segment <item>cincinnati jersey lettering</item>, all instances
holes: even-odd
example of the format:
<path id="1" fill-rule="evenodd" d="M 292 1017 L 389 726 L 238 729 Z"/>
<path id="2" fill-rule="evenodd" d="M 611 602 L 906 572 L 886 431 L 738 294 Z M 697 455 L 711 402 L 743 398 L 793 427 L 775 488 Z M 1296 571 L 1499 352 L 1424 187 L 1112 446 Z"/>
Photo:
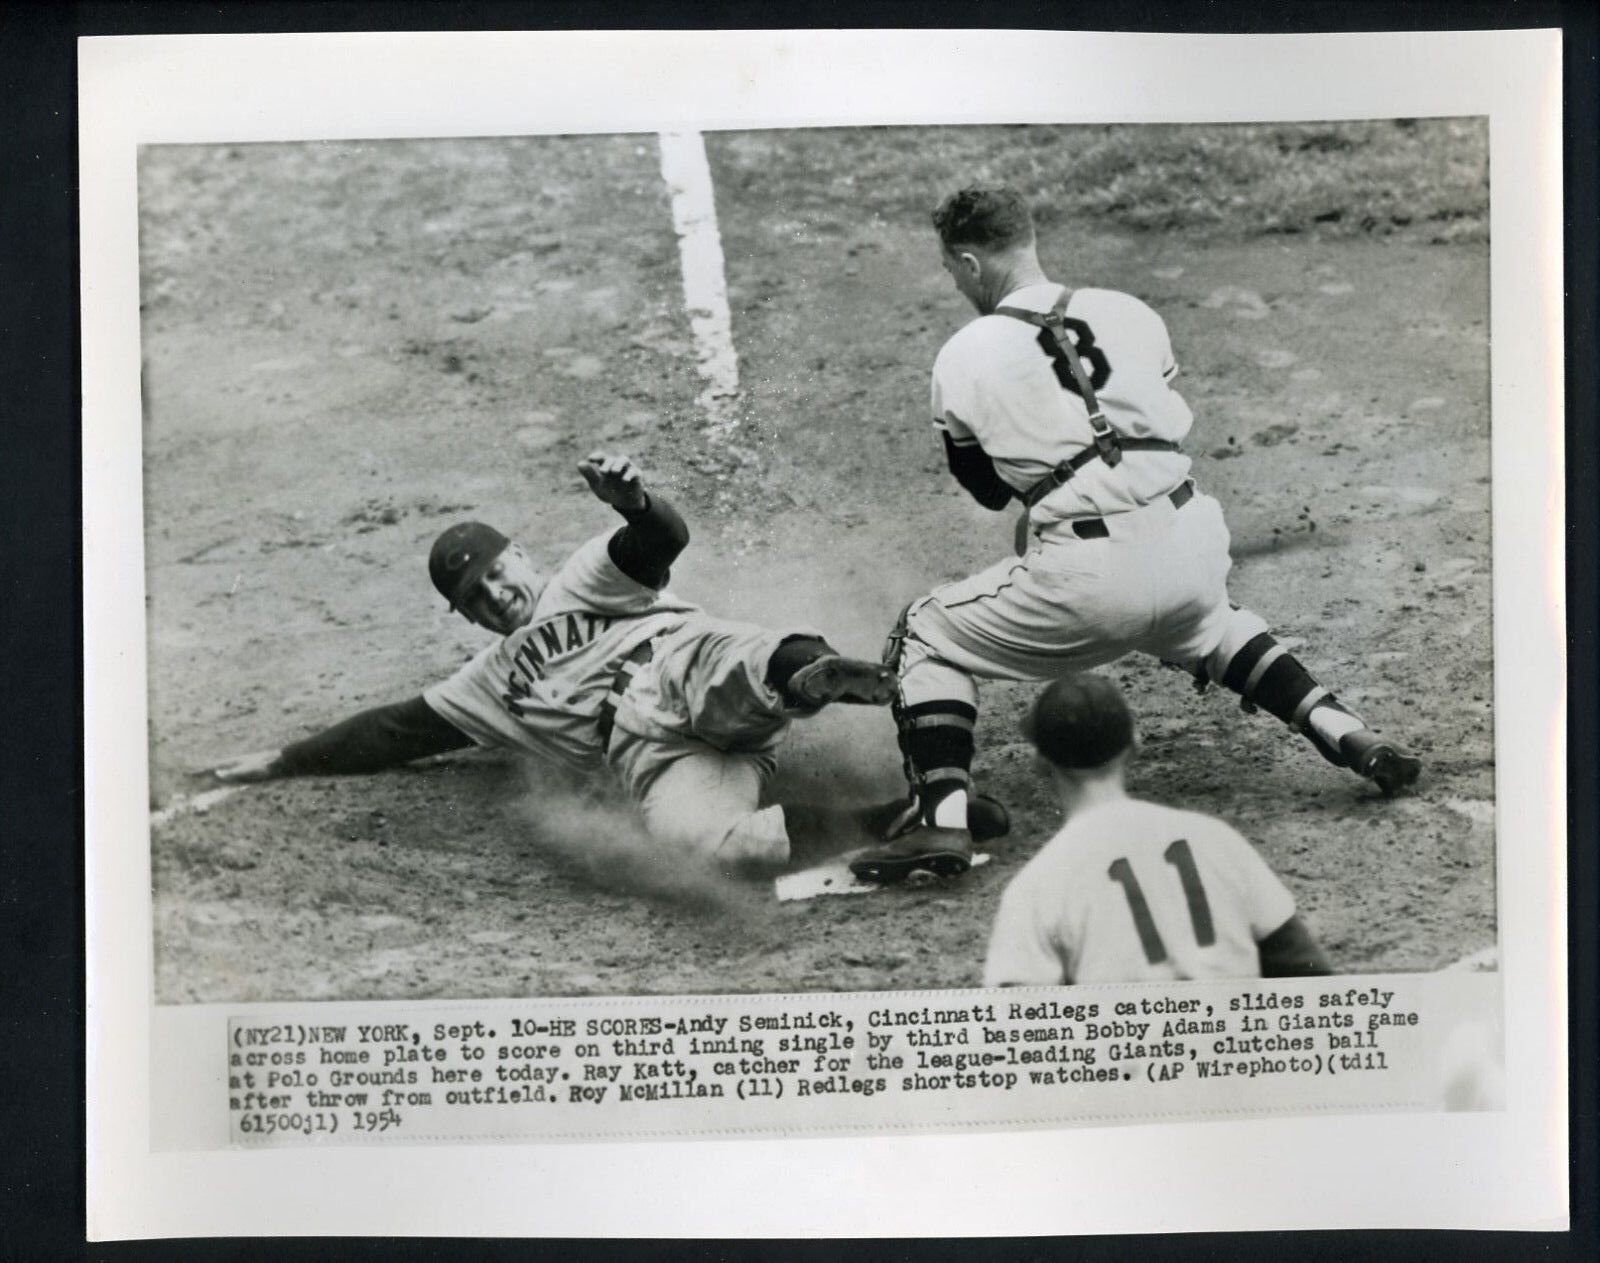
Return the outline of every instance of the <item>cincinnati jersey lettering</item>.
<path id="1" fill-rule="evenodd" d="M 512 658 L 512 667 L 501 699 L 512 714 L 519 714 L 523 702 L 532 696 L 531 683 L 547 679 L 547 669 L 557 668 L 574 653 L 591 645 L 600 634 L 610 630 L 618 621 L 616 616 L 575 612 L 533 624 Z"/>

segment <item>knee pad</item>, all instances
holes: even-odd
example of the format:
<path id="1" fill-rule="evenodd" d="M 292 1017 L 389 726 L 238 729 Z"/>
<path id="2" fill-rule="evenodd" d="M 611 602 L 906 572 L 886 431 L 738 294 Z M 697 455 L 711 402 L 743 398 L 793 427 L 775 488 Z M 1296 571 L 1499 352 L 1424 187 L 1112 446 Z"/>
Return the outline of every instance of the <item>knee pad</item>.
<path id="1" fill-rule="evenodd" d="M 1248 708 L 1261 708 L 1288 724 L 1299 727 L 1316 704 L 1331 697 L 1331 693 L 1320 685 L 1296 658 L 1268 632 L 1264 631 L 1249 639 L 1227 662 L 1222 671 L 1221 683 L 1242 697 Z"/>
<path id="2" fill-rule="evenodd" d="M 1221 642 L 1198 664 L 1211 681 L 1223 682 L 1230 664 L 1251 641 L 1269 631 L 1267 624 L 1260 616 L 1249 610 L 1232 607 Z"/>

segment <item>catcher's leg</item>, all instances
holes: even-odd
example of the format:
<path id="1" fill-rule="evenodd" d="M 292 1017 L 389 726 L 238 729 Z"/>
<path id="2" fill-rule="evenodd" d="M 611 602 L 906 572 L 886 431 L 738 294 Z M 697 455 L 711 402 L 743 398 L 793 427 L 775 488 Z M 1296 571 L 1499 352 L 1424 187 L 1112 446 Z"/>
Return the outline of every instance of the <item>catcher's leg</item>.
<path id="1" fill-rule="evenodd" d="M 971 785 L 971 766 L 974 758 L 977 692 L 974 680 L 961 671 L 935 659 L 925 659 L 901 677 L 901 694 L 893 706 L 899 741 L 912 791 L 918 801 L 921 823 L 933 827 L 965 828 Z"/>
<path id="2" fill-rule="evenodd" d="M 1313 677 L 1294 655 L 1273 637 L 1264 621 L 1251 611 L 1232 608 L 1220 643 L 1208 656 L 1187 666 L 1201 680 L 1218 681 L 1242 697 L 1245 710 L 1263 709 L 1303 733 L 1328 761 L 1374 781 L 1387 796 L 1414 783 L 1420 773 L 1420 760 L 1378 735 Z"/>
<path id="3" fill-rule="evenodd" d="M 852 871 L 864 881 L 899 882 L 919 868 L 945 876 L 959 875 L 970 866 L 973 842 L 968 819 L 977 694 L 972 676 L 938 659 L 908 630 L 907 613 L 903 612 L 886 646 L 885 659 L 900 675 L 900 694 L 892 706 L 911 795 L 899 815 L 885 824 L 889 842 L 865 852 L 850 864 Z"/>
<path id="4" fill-rule="evenodd" d="M 885 833 L 890 836 L 916 825 L 967 828 L 978 692 L 972 676 L 938 657 L 910 628 L 912 605 L 903 609 L 885 647 L 884 662 L 899 677 L 899 692 L 892 706 L 911 799 L 900 819 L 891 822 Z"/>
<path id="5" fill-rule="evenodd" d="M 901 688 L 894 711 L 915 806 L 912 831 L 889 845 L 905 852 L 926 844 L 952 869 L 970 849 L 980 801 L 970 794 L 978 679 L 1045 680 L 1112 662 L 1137 647 L 1139 630 L 1149 625 L 1148 602 L 1124 592 L 1118 578 L 1118 550 L 1090 545 L 1085 552 L 1044 541 L 1024 558 L 1007 558 L 967 578 L 942 587 L 909 607 L 890 639 L 887 657 L 896 664 Z"/>

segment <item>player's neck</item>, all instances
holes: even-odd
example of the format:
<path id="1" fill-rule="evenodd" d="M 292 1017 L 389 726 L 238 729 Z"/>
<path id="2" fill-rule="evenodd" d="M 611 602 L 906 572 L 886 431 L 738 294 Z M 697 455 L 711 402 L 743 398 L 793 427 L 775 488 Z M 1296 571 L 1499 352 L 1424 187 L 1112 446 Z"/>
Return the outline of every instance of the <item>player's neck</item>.
<path id="1" fill-rule="evenodd" d="M 1031 250 L 994 259 L 990 290 L 994 297 L 989 307 L 990 312 L 1002 305 L 1010 295 L 1021 289 L 1038 284 L 1048 284 L 1049 280 L 1035 254 Z"/>
<path id="2" fill-rule="evenodd" d="M 1065 819 L 1070 819 L 1093 808 L 1124 800 L 1127 796 L 1123 777 L 1119 770 L 1116 774 L 1088 778 L 1068 777 L 1058 777 L 1056 786 Z"/>

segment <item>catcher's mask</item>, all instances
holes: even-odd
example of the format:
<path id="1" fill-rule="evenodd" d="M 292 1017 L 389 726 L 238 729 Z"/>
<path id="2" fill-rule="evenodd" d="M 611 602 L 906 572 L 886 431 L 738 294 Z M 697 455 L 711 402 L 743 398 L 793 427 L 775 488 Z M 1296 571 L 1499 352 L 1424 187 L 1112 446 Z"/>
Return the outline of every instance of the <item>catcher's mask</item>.
<path id="1" fill-rule="evenodd" d="M 510 540 L 494 528 L 482 523 L 470 521 L 454 524 L 439 535 L 432 547 L 429 558 L 429 573 L 434 586 L 447 601 L 452 611 L 456 611 L 460 601 L 482 578 L 492 564 L 509 545 Z"/>

